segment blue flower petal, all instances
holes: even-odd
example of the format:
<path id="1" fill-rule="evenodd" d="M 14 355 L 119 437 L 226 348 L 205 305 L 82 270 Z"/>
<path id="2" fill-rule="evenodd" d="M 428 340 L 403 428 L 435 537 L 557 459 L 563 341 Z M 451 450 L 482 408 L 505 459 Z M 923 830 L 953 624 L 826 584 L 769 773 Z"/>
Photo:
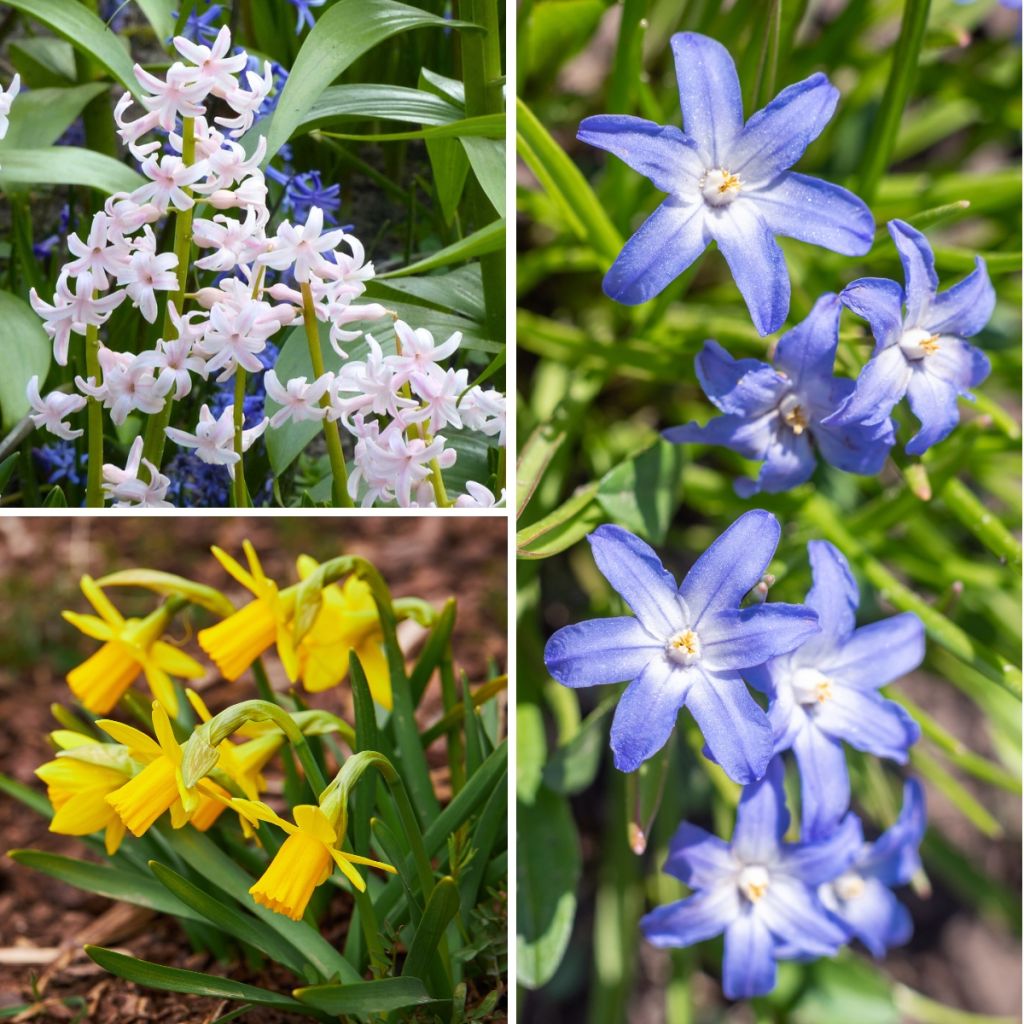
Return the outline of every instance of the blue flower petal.
<path id="1" fill-rule="evenodd" d="M 740 914 L 739 895 L 734 885 L 727 884 L 699 892 L 685 899 L 656 908 L 640 919 L 640 927 L 647 941 L 658 947 L 685 947 L 720 935 Z"/>
<path id="2" fill-rule="evenodd" d="M 911 327 L 923 326 L 927 318 L 928 311 L 936 295 L 938 280 L 931 247 L 926 237 L 919 231 L 904 221 L 893 220 L 888 223 L 889 232 L 898 251 L 905 275 L 905 298 L 907 310 L 906 324 Z"/>
<path id="3" fill-rule="evenodd" d="M 714 238 L 729 266 L 737 286 L 746 303 L 754 325 L 759 334 L 764 336 L 778 330 L 788 314 L 790 295 L 790 283 L 784 257 L 769 227 L 754 202 L 745 202 L 741 199 L 718 209 L 705 222 L 705 229 Z"/>
<path id="4" fill-rule="evenodd" d="M 784 775 L 783 759 L 777 755 L 769 763 L 761 779 L 745 787 L 740 797 L 732 840 L 732 847 L 737 856 L 745 863 L 768 863 L 777 857 L 782 838 L 788 828 L 790 820 L 783 787 Z"/>
<path id="5" fill-rule="evenodd" d="M 705 394 L 723 413 L 747 416 L 758 416 L 774 409 L 789 387 L 787 380 L 769 364 L 752 358 L 736 359 L 717 342 L 709 339 L 695 359 L 695 369 L 697 377 Z"/>
<path id="6" fill-rule="evenodd" d="M 821 730 L 835 738 L 844 740 L 856 749 L 901 763 L 906 763 L 909 749 L 920 736 L 920 727 L 901 706 L 873 692 L 867 692 L 844 686 L 833 688 L 832 696 L 821 704 L 817 710 L 816 721 Z"/>
<path id="7" fill-rule="evenodd" d="M 962 281 L 936 296 L 932 304 L 924 327 L 933 333 L 954 335 L 963 338 L 970 337 L 982 330 L 989 320 L 995 305 L 996 296 L 988 276 L 984 260 L 980 256 L 976 258 L 976 269 Z"/>
<path id="8" fill-rule="evenodd" d="M 864 880 L 864 890 L 854 898 L 840 902 L 835 914 L 877 959 L 883 958 L 890 947 L 902 945 L 909 941 L 913 931 L 912 920 L 909 913 L 894 894 L 876 879 L 869 878 Z"/>
<path id="9" fill-rule="evenodd" d="M 856 623 L 856 612 L 859 602 L 859 592 L 846 559 L 836 547 L 827 541 L 810 541 L 807 547 L 813 582 L 806 599 L 806 604 L 817 613 L 821 632 L 821 640 L 837 644 L 845 642 L 853 633 Z"/>
<path id="10" fill-rule="evenodd" d="M 838 824 L 849 809 L 850 797 L 850 783 L 842 743 L 818 729 L 812 716 L 804 715 L 805 723 L 794 739 L 792 747 L 800 771 L 802 836 L 814 837 L 829 834 Z"/>
<path id="11" fill-rule="evenodd" d="M 947 437 L 957 425 L 959 421 L 958 399 L 961 389 L 955 384 L 923 369 L 918 369 L 911 373 L 907 389 L 907 395 L 911 410 L 920 423 L 922 428 L 908 441 L 905 449 L 908 454 L 920 455 Z"/>
<path id="12" fill-rule="evenodd" d="M 875 690 L 912 671 L 921 664 L 925 651 L 925 637 L 923 625 L 918 617 L 912 613 L 904 613 L 858 628 L 840 649 L 820 666 L 821 672 L 845 685 L 868 691 Z"/>
<path id="13" fill-rule="evenodd" d="M 780 603 L 770 603 L 739 609 L 726 609 L 706 615 L 702 621 L 700 636 L 702 651 L 701 663 L 711 672 L 728 672 L 762 664 L 772 658 L 795 649 L 819 631 L 817 615 L 806 606 Z"/>
<path id="14" fill-rule="evenodd" d="M 767 927 L 751 909 L 729 925 L 725 933 L 722 982 L 724 995 L 730 999 L 742 999 L 767 994 L 775 987 L 776 965 L 773 953 L 774 941 Z"/>
<path id="15" fill-rule="evenodd" d="M 904 784 L 903 805 L 898 819 L 871 847 L 868 853 L 858 861 L 858 868 L 865 874 L 878 879 L 887 886 L 906 885 L 921 866 L 918 850 L 926 829 L 926 807 L 923 786 L 915 779 L 907 779 Z"/>
<path id="16" fill-rule="evenodd" d="M 836 424 L 816 423 L 812 430 L 813 438 L 823 459 L 835 467 L 851 473 L 873 476 L 880 472 L 895 442 L 895 430 L 891 418 L 872 424 L 855 422 Z M 833 408 L 839 407 L 845 396 L 832 404 Z M 848 393 L 852 393 L 852 382 L 848 382 L 851 386 Z"/>
<path id="17" fill-rule="evenodd" d="M 820 297 L 807 317 L 780 338 L 776 348 L 773 365 L 788 376 L 795 391 L 813 387 L 822 381 L 831 383 L 836 354 L 841 304 L 837 295 L 830 293 Z"/>
<path id="18" fill-rule="evenodd" d="M 849 190 L 823 180 L 789 171 L 767 187 L 753 194 L 759 210 L 772 231 L 776 234 L 819 246 L 844 255 L 861 256 L 868 252 L 874 240 L 874 219 L 867 205 Z"/>
<path id="19" fill-rule="evenodd" d="M 810 437 L 807 433 L 798 435 L 776 422 L 777 428 L 771 444 L 761 457 L 764 463 L 755 482 L 740 477 L 734 483 L 734 489 L 740 497 L 749 498 L 759 492 L 772 493 L 784 492 L 810 479 L 816 467 L 816 461 Z"/>
<path id="20" fill-rule="evenodd" d="M 628 681 L 636 678 L 653 658 L 662 657 L 663 643 L 654 640 L 635 617 L 611 617 L 586 621 L 561 628 L 549 638 L 544 651 L 545 665 L 556 680 L 566 686 L 577 687 Z"/>
<path id="21" fill-rule="evenodd" d="M 794 954 L 818 956 L 833 956 L 847 940 L 846 930 L 831 919 L 815 894 L 802 882 L 782 876 L 773 876 L 764 895 L 756 907 L 756 914 L 771 932 L 775 939 L 784 942 L 791 958 Z"/>
<path id="22" fill-rule="evenodd" d="M 726 48 L 714 39 L 695 33 L 680 33 L 672 36 L 670 42 L 674 58 L 684 129 L 711 160 L 711 166 L 721 167 L 731 145 L 743 127 L 743 112 L 741 91 L 734 61 Z"/>
<path id="23" fill-rule="evenodd" d="M 763 460 L 776 437 L 775 417 L 765 416 L 752 419 L 736 415 L 726 415 L 712 418 L 704 427 L 693 422 L 664 430 L 661 436 L 673 443 L 703 443 L 726 447 L 750 459 Z"/>
<path id="24" fill-rule="evenodd" d="M 610 738 L 616 769 L 625 772 L 632 772 L 664 746 L 675 727 L 679 711 L 683 704 L 696 673 L 673 666 L 666 658 L 660 657 L 650 661 L 640 676 L 627 687 L 620 698 L 614 714 Z"/>
<path id="25" fill-rule="evenodd" d="M 669 853 L 662 870 L 679 879 L 692 888 L 701 889 L 713 887 L 723 876 L 734 874 L 735 864 L 728 845 L 723 840 L 701 828 L 684 821 L 678 828 L 669 843 Z"/>
<path id="26" fill-rule="evenodd" d="M 653 636 L 667 640 L 686 625 L 676 590 L 675 581 L 651 547 L 629 531 L 615 525 L 602 525 L 588 535 L 595 562 L 604 576 L 631 608 L 645 629 Z"/>
<path id="27" fill-rule="evenodd" d="M 738 606 L 745 595 L 758 583 L 770 562 L 778 543 L 781 531 L 778 521 L 771 513 L 757 509 L 743 514 L 699 557 L 680 585 L 679 592 L 690 613 L 692 627 L 698 629 L 703 614 Z"/>
<path id="28" fill-rule="evenodd" d="M 703 164 L 696 152 L 696 143 L 675 126 L 662 126 L 645 119 L 623 115 L 599 115 L 585 118 L 576 134 L 579 140 L 613 154 L 634 170 L 646 177 L 663 192 L 676 193 L 686 184 L 694 187 L 704 171 Z"/>
<path id="29" fill-rule="evenodd" d="M 882 346 L 895 345 L 903 334 L 903 291 L 895 282 L 881 278 L 863 278 L 854 281 L 846 287 L 840 295 L 841 302 L 855 313 L 868 321 L 877 343 L 876 355 Z"/>
<path id="30" fill-rule="evenodd" d="M 828 834 L 814 837 L 807 841 L 786 846 L 783 851 L 782 862 L 785 871 L 795 879 L 807 885 L 814 886 L 833 880 L 848 868 L 854 861 L 863 843 L 862 825 L 855 815 L 847 814 L 837 827 Z"/>
<path id="31" fill-rule="evenodd" d="M 799 160 L 810 143 L 819 135 L 834 113 L 840 93 L 820 71 L 782 90 L 766 107 L 752 115 L 730 149 L 725 159 L 725 167 L 732 173 L 739 174 L 742 180 L 761 183 L 772 180 Z"/>
<path id="32" fill-rule="evenodd" d="M 703 214 L 700 205 L 684 203 L 671 196 L 659 206 L 628 241 L 603 279 L 603 290 L 607 296 L 625 305 L 639 305 L 656 296 L 690 265 L 706 248 L 708 239 L 705 233 Z"/>
<path id="33" fill-rule="evenodd" d="M 888 419 L 892 410 L 905 394 L 910 382 L 912 370 L 898 345 L 893 345 L 883 349 L 871 358 L 861 371 L 852 394 L 837 411 L 823 420 L 825 427 L 854 423 L 873 425 Z"/>

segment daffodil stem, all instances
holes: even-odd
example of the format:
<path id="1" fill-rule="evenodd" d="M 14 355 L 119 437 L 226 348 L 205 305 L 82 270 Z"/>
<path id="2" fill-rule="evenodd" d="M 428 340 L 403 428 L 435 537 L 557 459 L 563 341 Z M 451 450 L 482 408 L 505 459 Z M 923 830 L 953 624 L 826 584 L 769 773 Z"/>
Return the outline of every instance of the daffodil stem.
<path id="1" fill-rule="evenodd" d="M 366 944 L 374 977 L 378 977 L 382 971 L 386 969 L 387 961 L 381 941 L 379 925 L 371 896 L 368 891 L 361 891 L 352 886 L 352 891 L 359 916 L 361 928 Z"/>
<path id="2" fill-rule="evenodd" d="M 234 467 L 233 489 L 234 495 L 234 503 L 236 507 L 251 507 L 252 503 L 246 485 L 244 471 L 243 429 L 244 425 L 244 405 L 246 386 L 246 373 L 242 366 L 237 366 L 235 378 L 233 416 L 234 422 L 234 449 L 239 458 Z"/>
<path id="3" fill-rule="evenodd" d="M 353 503 L 348 493 L 346 464 L 337 421 L 329 421 L 325 418 L 323 422 L 323 430 L 333 475 L 332 486 L 332 496 L 335 507 L 352 507 Z M 303 317 L 314 378 L 320 378 L 325 372 L 325 368 L 320 343 L 319 329 L 311 289 L 308 281 L 300 284 L 303 301 Z M 330 404 L 330 398 L 326 393 L 321 399 L 321 406 L 327 408 Z"/>
<path id="4" fill-rule="evenodd" d="M 89 396 L 87 418 L 87 482 L 86 505 L 91 508 L 103 507 L 102 481 L 103 449 L 103 432 L 102 403 L 98 399 Z M 87 376 L 92 378 L 96 386 L 102 385 L 102 373 L 99 362 L 99 349 L 98 326 L 91 324 L 86 327 L 86 358 Z"/>
<path id="5" fill-rule="evenodd" d="M 174 251 L 177 258 L 177 289 L 167 300 L 163 321 L 162 338 L 168 340 L 173 324 L 170 313 L 172 304 L 182 316 L 191 254 L 193 206 L 183 211 L 175 209 Z M 143 455 L 160 469 L 166 438 L 165 430 L 169 424 L 173 405 L 173 394 L 167 394 L 162 411 L 149 416 L 146 428 Z M 196 161 L 194 118 L 184 118 L 182 124 L 182 161 L 188 167 Z M 184 191 L 190 196 L 192 191 L 186 187 Z"/>

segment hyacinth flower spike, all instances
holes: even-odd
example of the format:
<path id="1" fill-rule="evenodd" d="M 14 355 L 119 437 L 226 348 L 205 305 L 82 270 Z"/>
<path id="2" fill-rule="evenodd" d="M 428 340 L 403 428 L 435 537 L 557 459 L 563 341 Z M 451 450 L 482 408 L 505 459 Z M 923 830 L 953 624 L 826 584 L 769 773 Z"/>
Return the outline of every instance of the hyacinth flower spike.
<path id="1" fill-rule="evenodd" d="M 333 584 L 322 591 L 322 604 L 314 624 L 298 645 L 299 678 L 308 692 L 319 692 L 339 684 L 347 676 L 350 651 L 356 653 L 364 670 L 373 700 L 389 711 L 392 706 L 391 682 L 377 607 L 368 583 L 352 574 L 341 584 Z M 306 579 L 317 567 L 319 563 L 307 556 L 300 556 L 296 564 L 301 579 Z"/>
<path id="2" fill-rule="evenodd" d="M 577 138 L 617 156 L 669 195 L 631 238 L 603 280 L 606 295 L 629 306 L 646 302 L 661 292 L 714 241 L 724 255 L 758 332 L 763 336 L 778 329 L 787 316 L 791 282 L 776 236 L 790 237 L 846 255 L 861 256 L 872 246 L 874 221 L 864 202 L 842 187 L 789 170 L 830 121 L 840 94 L 820 72 L 783 90 L 769 105 L 744 122 L 740 85 L 732 57 L 719 42 L 697 33 L 681 33 L 671 37 L 685 130 L 625 115 L 599 115 L 583 120 Z"/>
<path id="3" fill-rule="evenodd" d="M 73 693 L 91 713 L 108 714 L 140 674 L 144 673 L 153 694 L 172 716 L 178 713 L 178 701 L 170 675 L 197 679 L 205 673 L 203 666 L 182 651 L 161 639 L 173 613 L 165 604 L 143 619 L 125 619 L 91 577 L 84 575 L 79 585 L 99 617 L 67 611 L 62 612 L 63 617 L 84 634 L 104 643 L 98 651 L 68 673 L 67 680 Z"/>
<path id="4" fill-rule="evenodd" d="M 807 545 L 814 583 L 805 601 L 817 614 L 821 630 L 793 651 L 745 673 L 746 681 L 770 696 L 768 716 L 774 731 L 774 751 L 792 749 L 801 773 L 803 830 L 812 834 L 830 830 L 846 811 L 850 801 L 850 786 L 843 743 L 882 758 L 906 764 L 909 749 L 920 735 L 919 726 L 902 707 L 878 694 L 878 689 L 916 668 L 924 658 L 924 627 L 916 615 L 907 612 L 856 629 L 858 590 L 845 557 L 829 542 L 813 541 Z"/>
<path id="5" fill-rule="evenodd" d="M 683 900 L 656 908 L 641 919 L 641 928 L 647 940 L 658 947 L 686 947 L 724 933 L 723 991 L 730 1000 L 765 995 L 774 988 L 778 958 L 833 956 L 847 940 L 847 930 L 826 911 L 815 888 L 840 876 L 855 856 L 863 840 L 859 821 L 850 814 L 830 836 L 795 844 L 781 841 L 790 821 L 784 798 L 782 758 L 774 758 L 762 780 L 744 788 L 740 801 L 730 844 L 700 828 L 684 821 L 671 841 L 664 870 L 689 886 L 694 893 Z"/>
<path id="6" fill-rule="evenodd" d="M 270 822 L 283 830 L 288 837 L 263 874 L 249 890 L 257 904 L 298 921 L 303 915 L 315 888 L 327 880 L 336 865 L 352 885 L 361 892 L 366 890 L 366 882 L 353 866 L 357 864 L 376 868 L 391 873 L 397 873 L 395 868 L 390 865 L 343 851 L 339 847 L 343 839 L 322 809 L 316 805 L 298 805 L 293 810 L 294 824 L 283 819 L 264 803 L 234 798 L 230 805 L 247 817 L 255 827 L 262 821 Z"/>
<path id="7" fill-rule="evenodd" d="M 920 455 L 949 435 L 959 421 L 958 397 L 971 398 L 970 389 L 982 383 L 991 370 L 986 355 L 965 340 L 981 331 L 990 319 L 996 301 L 983 258 L 977 256 L 975 270 L 956 285 L 939 294 L 933 252 L 925 236 L 907 223 L 896 219 L 887 225 L 904 269 L 905 288 L 888 279 L 865 278 L 854 281 L 840 294 L 844 304 L 869 322 L 876 344 L 872 356 L 859 375 L 855 390 L 846 402 L 825 422 L 834 424 L 885 419 L 905 394 L 921 428 L 905 446 L 908 454 Z"/>
<path id="8" fill-rule="evenodd" d="M 906 885 L 921 867 L 918 851 L 926 827 L 926 809 L 923 789 L 917 780 L 909 779 L 904 784 L 903 806 L 897 822 L 873 843 L 864 843 L 851 863 L 841 875 L 819 887 L 819 897 L 828 910 L 877 958 L 883 958 L 889 948 L 905 944 L 914 932 L 911 915 L 891 891 L 894 887 Z"/>
<path id="9" fill-rule="evenodd" d="M 833 376 L 841 307 L 838 295 L 821 296 L 806 319 L 779 339 L 772 365 L 748 358 L 736 360 L 714 341 L 708 341 L 695 360 L 696 374 L 707 397 L 724 413 L 703 426 L 691 423 L 663 431 L 664 438 L 675 443 L 705 443 L 721 445 L 764 463 L 756 481 L 740 479 L 733 485 L 740 496 L 749 497 L 760 491 L 771 493 L 785 491 L 808 480 L 816 468 L 816 452 L 829 463 L 848 472 L 872 476 L 879 472 L 895 439 L 892 421 L 887 418 L 872 424 L 857 420 L 834 425 L 825 422 L 853 392 L 854 382 Z"/>
<path id="10" fill-rule="evenodd" d="M 548 640 L 544 658 L 551 675 L 564 686 L 577 687 L 632 680 L 617 704 L 610 740 L 618 770 L 630 772 L 663 747 L 674 728 L 679 710 L 685 705 L 699 724 L 711 755 L 734 780 L 745 784 L 761 778 L 771 757 L 772 737 L 767 717 L 744 685 L 740 672 L 798 646 L 818 629 L 816 613 L 802 606 L 774 603 L 740 609 L 741 600 L 759 582 L 777 547 L 781 529 L 774 516 L 760 509 L 743 514 L 701 556 L 678 587 L 653 550 L 633 534 L 616 526 L 601 526 L 588 537 L 598 567 L 636 616 L 596 619 L 561 628 Z"/>
<path id="11" fill-rule="evenodd" d="M 236 681 L 264 651 L 276 643 L 281 662 L 290 680 L 297 679 L 298 664 L 290 624 L 294 601 L 282 597 L 275 582 L 265 575 L 252 544 L 247 539 L 243 545 L 249 567 L 248 571 L 218 546 L 211 549 L 215 557 L 232 577 L 255 596 L 254 600 L 216 625 L 200 631 L 197 637 L 200 646 L 215 663 L 227 680 Z"/>

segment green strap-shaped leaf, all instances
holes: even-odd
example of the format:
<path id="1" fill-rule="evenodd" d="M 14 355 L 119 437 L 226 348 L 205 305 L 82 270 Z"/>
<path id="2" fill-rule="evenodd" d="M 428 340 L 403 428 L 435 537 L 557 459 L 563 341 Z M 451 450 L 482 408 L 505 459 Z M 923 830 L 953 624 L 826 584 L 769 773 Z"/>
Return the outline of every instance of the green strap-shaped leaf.
<path id="1" fill-rule="evenodd" d="M 95 188 L 107 194 L 133 191 L 145 183 L 145 179 L 126 165 L 111 157 L 84 148 L 69 146 L 55 146 L 37 149 L 5 150 L 0 161 L 0 190 L 6 190 L 11 185 L 79 185 Z"/>
<path id="2" fill-rule="evenodd" d="M 416 123 L 424 125 L 444 125 L 464 118 L 464 111 L 454 104 L 432 93 L 423 90 L 401 86 L 354 83 L 328 87 L 320 96 L 303 117 L 295 129 L 296 134 L 339 122 L 373 119 Z"/>
<path id="3" fill-rule="evenodd" d="M 128 89 L 136 95 L 140 95 L 141 91 L 133 72 L 133 62 L 124 41 L 84 4 L 67 0 L 8 0 L 8 5 L 40 22 L 65 39 L 81 52 L 91 57 L 101 64 Z"/>
<path id="4" fill-rule="evenodd" d="M 293 995 L 302 1002 L 334 1015 L 366 1015 L 384 1013 L 427 1003 L 432 1000 L 420 980 L 413 977 L 397 977 L 344 985 L 322 985 L 295 989 Z"/>
<path id="5" fill-rule="evenodd" d="M 0 151 L 31 147 L 36 148 L 54 144 L 81 113 L 85 106 L 96 97 L 110 88 L 106 82 L 96 82 L 83 85 L 63 88 L 38 88 L 19 94 L 17 102 L 12 105 L 7 135 L 0 142 Z M 0 166 L 5 162 L 0 156 Z"/>
<path id="6" fill-rule="evenodd" d="M 300 49 L 271 121 L 265 162 L 269 161 L 290 137 L 327 87 L 361 55 L 384 40 L 403 31 L 421 27 L 462 28 L 468 27 L 466 22 L 451 21 L 392 0 L 340 0 L 321 16 Z"/>
<path id="7" fill-rule="evenodd" d="M 10 429 L 30 410 L 25 387 L 32 376 L 38 376 L 41 392 L 50 364 L 53 345 L 42 327 L 42 322 L 27 303 L 9 292 L 0 292 L 0 322 L 3 326 L 4 341 L 3 346 L 4 358 L 3 371 L 0 375 L 0 412 L 4 426 Z"/>
<path id="8" fill-rule="evenodd" d="M 111 973 L 145 987 L 168 991 L 227 999 L 236 999 L 285 1011 L 320 1018 L 318 1012 L 290 997 L 254 986 L 224 978 L 184 969 L 173 968 L 139 959 L 102 947 L 86 945 L 84 950 L 92 960 Z"/>
<path id="9" fill-rule="evenodd" d="M 481 255 L 503 249 L 505 242 L 505 219 L 498 219 L 458 241 L 423 259 L 396 270 L 377 275 L 379 279 L 395 278 L 418 273 L 474 258 Z"/>
<path id="10" fill-rule="evenodd" d="M 435 885 L 414 936 L 402 969 L 402 976 L 420 978 L 425 980 L 432 976 L 431 966 L 438 952 L 448 926 L 460 909 L 460 900 L 458 888 L 452 878 L 444 877 Z"/>

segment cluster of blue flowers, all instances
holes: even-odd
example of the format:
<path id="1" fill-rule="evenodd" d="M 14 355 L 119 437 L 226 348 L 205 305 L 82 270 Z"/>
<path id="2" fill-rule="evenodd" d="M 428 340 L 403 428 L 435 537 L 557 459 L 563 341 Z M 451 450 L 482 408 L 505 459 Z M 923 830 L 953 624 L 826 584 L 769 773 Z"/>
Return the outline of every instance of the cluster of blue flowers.
<path id="1" fill-rule="evenodd" d="M 878 474 L 897 439 L 891 413 L 905 395 L 921 427 L 905 448 L 915 456 L 947 437 L 959 421 L 957 402 L 985 379 L 990 365 L 982 352 L 965 341 L 986 326 L 996 299 L 982 258 L 966 279 L 940 294 L 932 251 L 923 233 L 896 219 L 887 226 L 904 268 L 905 284 L 867 277 L 818 300 L 809 316 L 779 340 L 773 363 L 734 358 L 710 340 L 696 359 L 697 376 L 707 396 L 724 414 L 706 425 L 688 424 L 664 432 L 669 441 L 721 444 L 764 464 L 756 481 L 740 480 L 735 487 L 741 496 L 787 490 L 811 478 L 818 455 L 840 469 L 864 475 Z M 685 130 L 625 115 L 600 115 L 583 120 L 577 137 L 614 154 L 669 195 L 627 243 L 603 281 L 606 294 L 620 302 L 637 305 L 657 295 L 714 241 L 722 252 L 759 333 L 766 336 L 781 327 L 789 312 L 790 281 L 776 236 L 790 237 L 851 256 L 866 255 L 874 240 L 874 220 L 865 203 L 844 188 L 790 170 L 832 117 L 840 94 L 820 72 L 783 90 L 769 105 L 744 122 L 739 79 L 728 51 L 715 40 L 691 32 L 671 37 Z M 845 306 L 868 321 L 877 345 L 856 382 L 833 376 L 841 307 Z"/>
<path id="2" fill-rule="evenodd" d="M 744 787 L 731 845 L 685 822 L 672 841 L 666 869 L 695 890 L 689 898 L 651 912 L 641 924 L 648 939 L 658 945 L 686 946 L 725 932 L 723 987 L 730 999 L 765 994 L 774 986 L 777 959 L 829 956 L 856 937 L 876 955 L 910 937 L 910 918 L 889 889 L 906 883 L 918 868 L 917 853 L 926 818 L 919 784 L 907 782 L 901 819 L 874 844 L 865 844 L 860 821 L 851 811 L 844 745 L 904 765 L 920 729 L 900 706 L 880 695 L 878 689 L 917 667 L 924 656 L 924 627 L 914 614 L 901 614 L 857 629 L 858 591 L 844 556 L 828 542 L 811 542 L 808 547 L 813 583 L 803 605 L 742 602 L 762 582 L 781 535 L 777 519 L 765 510 L 751 510 L 740 517 L 702 554 L 678 587 L 650 546 L 619 526 L 600 526 L 589 538 L 597 566 L 635 615 L 586 621 L 561 628 L 548 640 L 544 661 L 555 680 L 572 688 L 630 680 L 618 703 L 610 733 L 616 768 L 632 772 L 667 743 L 683 706 L 693 715 L 706 743 L 705 754 Z M 792 750 L 801 779 L 801 842 L 781 842 L 790 824 L 783 789 L 783 753 Z M 747 685 L 766 696 L 766 712 Z"/>

